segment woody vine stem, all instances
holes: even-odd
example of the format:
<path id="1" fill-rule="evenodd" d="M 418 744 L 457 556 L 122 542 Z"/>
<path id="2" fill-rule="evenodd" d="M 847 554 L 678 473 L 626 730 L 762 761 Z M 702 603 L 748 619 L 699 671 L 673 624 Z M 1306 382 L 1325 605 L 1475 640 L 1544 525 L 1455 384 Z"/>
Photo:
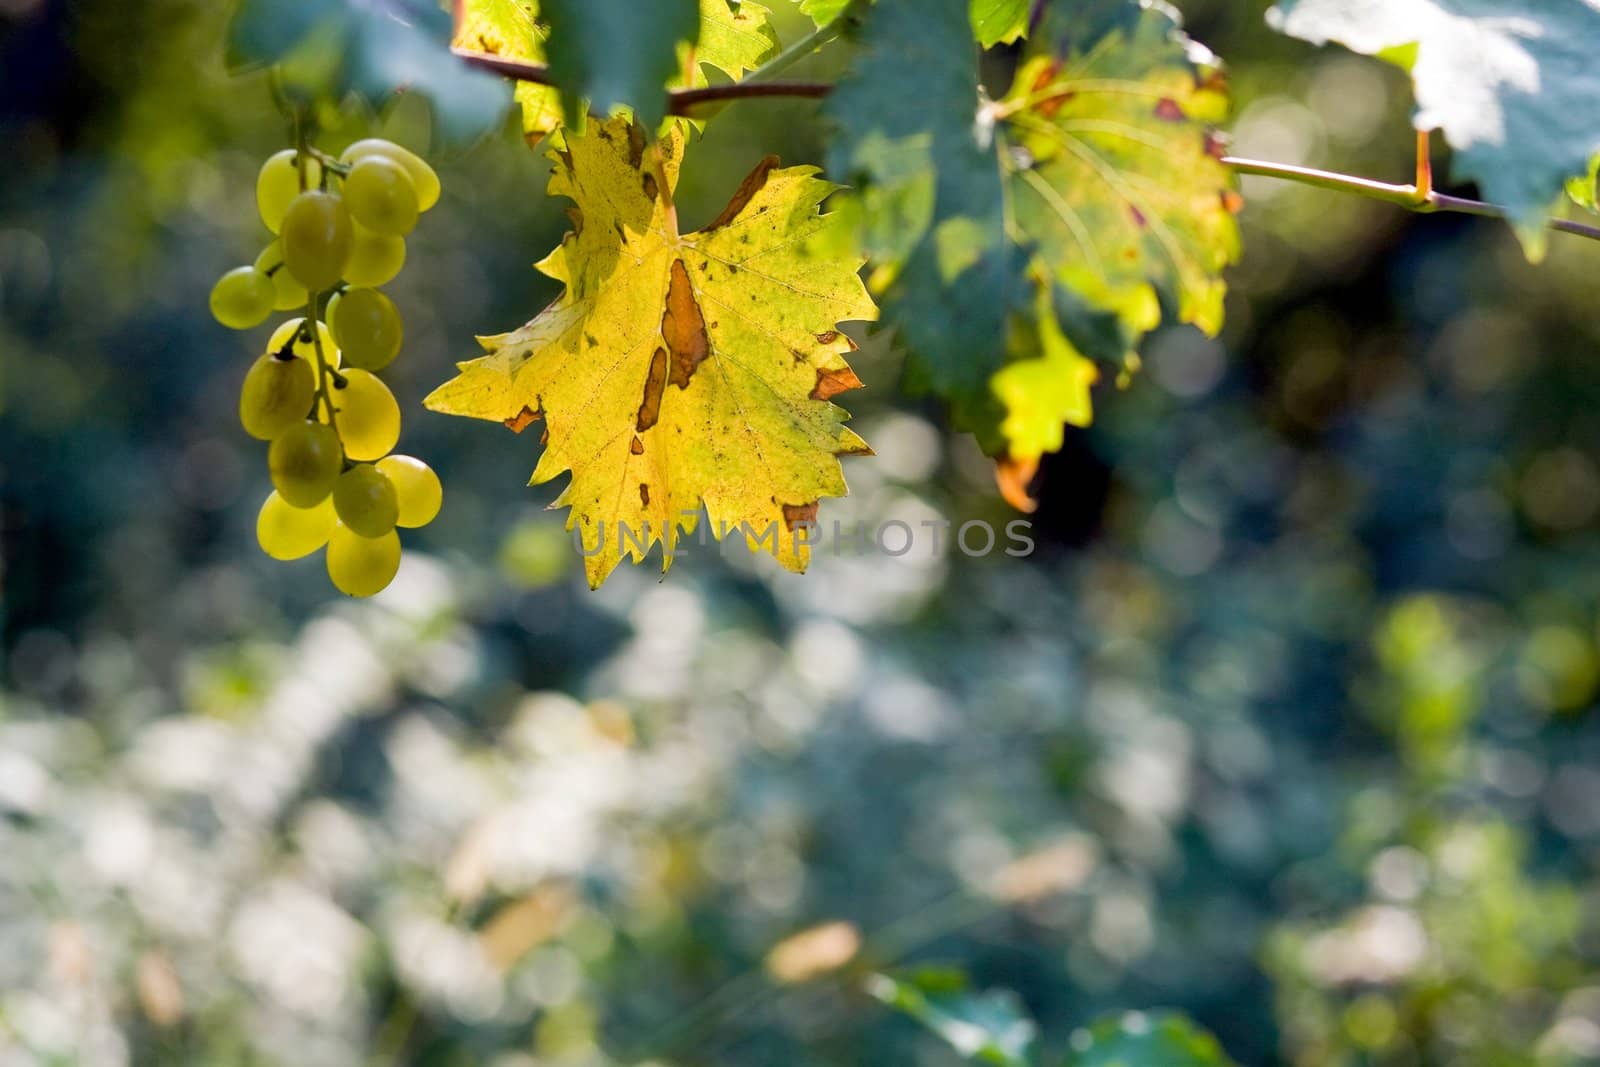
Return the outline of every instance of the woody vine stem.
<path id="1" fill-rule="evenodd" d="M 1416 181 L 1411 184 L 1393 184 L 1344 173 L 1233 156 L 1221 160 L 1239 174 L 1282 180 L 1381 201 L 1418 213 L 1454 213 L 1506 220 L 1512 215 L 1501 205 L 1437 192 L 1433 183 L 1428 131 L 1418 131 Z M 775 75 L 841 35 L 852 20 L 848 14 L 796 42 L 739 83 L 668 91 L 668 114 L 686 116 L 703 107 L 740 99 L 780 97 L 821 99 L 831 93 L 833 85 L 823 82 L 771 80 Z M 468 64 L 519 81 L 551 86 L 556 84 L 546 65 L 507 59 L 497 55 L 456 48 L 454 53 Z M 1551 230 L 1600 241 L 1600 227 L 1553 217 L 1546 223 Z"/>

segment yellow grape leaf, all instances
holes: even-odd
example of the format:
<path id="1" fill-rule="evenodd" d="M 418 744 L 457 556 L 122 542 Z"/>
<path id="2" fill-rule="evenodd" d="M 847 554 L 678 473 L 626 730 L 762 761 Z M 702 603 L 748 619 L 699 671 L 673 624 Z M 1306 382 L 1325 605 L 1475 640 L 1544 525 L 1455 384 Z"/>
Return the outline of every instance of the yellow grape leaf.
<path id="1" fill-rule="evenodd" d="M 546 423 L 547 446 L 531 482 L 545 483 L 570 470 L 573 479 L 552 506 L 572 508 L 567 527 L 580 529 L 590 584 L 597 587 L 625 555 L 639 563 L 655 543 L 663 543 L 663 570 L 672 562 L 680 531 L 693 532 L 702 504 L 716 538 L 736 529 L 796 572 L 806 569 L 805 524 L 814 521 L 819 499 L 848 492 L 837 456 L 871 452 L 830 398 L 861 384 L 844 359 L 853 346 L 837 324 L 875 318 L 877 310 L 859 278 L 861 258 L 816 256 L 807 250 L 836 221 L 818 206 L 835 189 L 812 167 L 779 168 L 770 156 L 747 177 L 723 212 L 703 230 L 680 235 L 672 201 L 684 139 L 676 129 L 651 146 L 636 124 L 617 118 L 558 136 L 549 193 L 572 199 L 574 228 L 538 268 L 567 287 L 563 295 L 517 332 L 480 339 L 488 355 L 459 365 L 460 374 L 426 399 L 429 409 L 502 422 L 519 430 L 539 418 Z"/>
<path id="2" fill-rule="evenodd" d="M 708 84 L 707 67 L 715 68 L 736 80 L 778 51 L 778 39 L 768 20 L 768 9 L 753 0 L 732 4 L 727 0 L 699 0 L 700 22 L 697 44 L 678 44 L 680 73 L 667 88 L 702 87 Z M 539 0 L 464 0 L 453 43 L 457 46 L 530 63 L 545 63 L 548 29 L 539 17 Z M 558 88 L 520 81 L 515 88 L 516 101 L 522 106 L 524 129 L 532 140 L 549 133 L 564 121 Z"/>
<path id="3" fill-rule="evenodd" d="M 1057 452 L 1064 444 L 1064 426 L 1088 427 L 1094 418 L 1090 388 L 1100 379 L 1097 365 L 1074 346 L 1063 331 L 1051 302 L 1052 291 L 1042 287 L 1035 299 L 1036 311 L 1033 328 L 1020 338 L 1015 330 L 1012 343 L 1027 353 L 1003 366 L 991 379 L 992 390 L 1006 411 L 999 429 L 1008 444 L 1007 455 L 1012 459 L 1036 464 L 1044 454 Z"/>

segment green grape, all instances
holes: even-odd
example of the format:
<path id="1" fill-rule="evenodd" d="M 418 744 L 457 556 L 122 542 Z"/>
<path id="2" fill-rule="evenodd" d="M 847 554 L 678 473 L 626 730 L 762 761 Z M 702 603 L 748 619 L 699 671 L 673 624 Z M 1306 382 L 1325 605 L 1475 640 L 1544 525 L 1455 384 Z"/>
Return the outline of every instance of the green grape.
<path id="1" fill-rule="evenodd" d="M 304 317 L 297 317 L 284 321 L 275 331 L 268 342 L 267 351 L 270 355 L 281 353 L 294 337 L 292 354 L 314 366 L 316 357 L 315 344 L 303 334 Z M 317 328 L 321 341 L 323 357 L 328 367 L 338 369 L 341 365 L 341 356 L 331 332 L 326 323 L 318 321 Z"/>
<path id="2" fill-rule="evenodd" d="M 308 292 L 285 268 L 281 240 L 275 240 L 264 248 L 254 264 L 255 269 L 269 275 L 272 280 L 275 294 L 274 309 L 280 311 L 304 308 L 308 301 Z"/>
<path id="3" fill-rule="evenodd" d="M 442 487 L 439 477 L 428 465 L 413 457 L 404 455 L 389 455 L 378 461 L 376 467 L 390 479 L 394 486 L 398 500 L 397 526 L 412 528 L 424 527 L 435 518 L 442 506 Z"/>
<path id="4" fill-rule="evenodd" d="M 327 543 L 337 520 L 333 502 L 328 498 L 309 508 L 297 508 L 286 502 L 278 492 L 274 491 L 266 498 L 258 514 L 256 531 L 259 545 L 268 556 L 283 561 L 295 560 L 311 554 Z"/>
<path id="5" fill-rule="evenodd" d="M 230 328 L 242 330 L 259 325 L 271 314 L 275 300 L 274 284 L 271 277 L 251 266 L 242 266 L 229 271 L 218 280 L 210 294 L 210 309 L 218 322 Z"/>
<path id="6" fill-rule="evenodd" d="M 437 203 L 442 188 L 436 172 L 418 155 L 395 143 L 380 138 L 370 138 L 352 143 L 339 157 L 344 164 L 353 164 L 369 156 L 378 155 L 391 159 L 406 169 L 414 184 L 420 211 L 427 211 Z"/>
<path id="7" fill-rule="evenodd" d="M 260 357 L 247 372 L 241 391 L 239 412 L 241 421 L 247 433 L 260 440 L 272 440 L 289 427 L 305 419 L 311 408 L 315 387 L 313 371 L 308 362 L 297 358 L 281 359 L 269 353 Z"/>
<path id="8" fill-rule="evenodd" d="M 326 559 L 329 576 L 336 588 L 350 596 L 365 597 L 374 595 L 388 586 L 398 571 L 401 555 L 401 546 L 398 535 L 392 530 L 377 538 L 364 538 L 340 522 L 335 527 L 328 544 Z"/>
<path id="9" fill-rule="evenodd" d="M 415 186 L 405 168 L 386 156 L 372 155 L 358 161 L 344 179 L 343 194 L 351 216 L 376 234 L 403 235 L 414 229 L 419 211 Z"/>
<path id="10" fill-rule="evenodd" d="M 387 296 L 377 290 L 361 288 L 350 290 L 334 298 L 328 305 L 327 319 L 348 366 L 376 371 L 385 368 L 398 354 L 402 341 L 402 323 L 395 305 Z"/>
<path id="11" fill-rule="evenodd" d="M 379 537 L 395 528 L 398 517 L 398 501 L 396 488 L 387 475 L 371 464 L 362 463 L 355 466 L 341 475 L 333 490 L 332 498 L 339 520 L 357 534 L 369 538 Z"/>
<path id="12" fill-rule="evenodd" d="M 406 244 L 404 238 L 376 233 L 353 221 L 354 239 L 350 260 L 345 271 L 345 279 L 351 287 L 376 287 L 391 281 L 402 270 L 406 257 Z"/>
<path id="13" fill-rule="evenodd" d="M 398 441 L 401 421 L 398 403 L 386 385 L 369 371 L 350 369 L 343 372 L 346 384 L 336 388 L 334 394 L 339 434 L 349 459 L 360 461 L 374 461 L 388 454 Z"/>
<path id="14" fill-rule="evenodd" d="M 339 197 L 320 191 L 307 191 L 296 197 L 284 214 L 281 235 L 287 267 L 297 280 L 311 292 L 319 292 L 332 288 L 340 279 L 351 254 L 353 234 L 349 212 Z"/>
<path id="15" fill-rule="evenodd" d="M 294 507 L 309 508 L 325 500 L 331 492 L 341 472 L 342 462 L 339 436 L 330 426 L 308 420 L 290 426 L 273 440 L 268 453 L 269 472 L 274 486 L 286 502 Z"/>
<path id="16" fill-rule="evenodd" d="M 295 149 L 285 149 L 271 156 L 263 165 L 258 175 L 256 191 L 258 207 L 263 221 L 269 230 L 276 234 L 280 231 L 285 212 L 293 200 L 305 189 L 315 189 L 321 185 L 322 167 L 316 159 L 308 157 L 306 161 L 305 183 L 302 187 Z"/>

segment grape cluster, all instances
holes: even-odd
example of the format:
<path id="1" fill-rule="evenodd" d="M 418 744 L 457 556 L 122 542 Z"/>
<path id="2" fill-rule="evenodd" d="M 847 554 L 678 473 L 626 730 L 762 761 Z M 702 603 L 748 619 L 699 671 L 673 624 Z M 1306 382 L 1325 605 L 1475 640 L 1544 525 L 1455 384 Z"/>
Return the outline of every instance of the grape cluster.
<path id="1" fill-rule="evenodd" d="M 439 177 L 419 156 L 386 140 L 366 139 L 351 145 L 337 159 L 307 146 L 279 151 L 262 166 L 255 189 L 261 218 L 276 237 L 252 264 L 224 273 L 210 293 L 211 311 L 222 325 L 241 330 L 259 326 L 275 311 L 300 310 L 302 314 L 281 324 L 244 378 L 239 415 L 247 434 L 269 443 L 268 466 L 274 490 L 263 503 L 257 521 L 257 539 L 267 555 L 280 560 L 300 559 L 326 546 L 326 568 L 335 587 L 351 596 L 371 596 L 389 585 L 398 569 L 402 550 L 395 527 L 423 527 L 435 517 L 442 503 L 441 481 L 428 465 L 410 456 L 391 454 L 400 434 L 400 409 L 390 389 L 375 375 L 394 359 L 402 345 L 402 322 L 394 303 L 377 288 L 397 275 L 405 260 L 405 236 L 440 195 Z"/>

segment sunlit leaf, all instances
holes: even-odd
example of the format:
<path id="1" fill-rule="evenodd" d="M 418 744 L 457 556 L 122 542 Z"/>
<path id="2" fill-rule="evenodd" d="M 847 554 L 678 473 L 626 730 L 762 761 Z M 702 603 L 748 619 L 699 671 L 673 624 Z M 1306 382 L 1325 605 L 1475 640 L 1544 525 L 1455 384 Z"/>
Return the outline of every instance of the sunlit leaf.
<path id="1" fill-rule="evenodd" d="M 771 157 L 753 171 L 718 218 L 702 230 L 681 234 L 667 194 L 676 181 L 683 136 L 675 130 L 652 147 L 638 126 L 615 118 L 557 144 L 549 192 L 572 199 L 575 229 L 539 268 L 567 286 L 564 295 L 518 331 L 482 340 L 489 355 L 461 365 L 461 374 L 426 400 L 433 410 L 506 422 L 518 429 L 543 418 L 549 442 L 532 480 L 541 484 L 571 470 L 572 480 L 555 505 L 572 507 L 568 525 L 582 527 L 589 581 L 597 586 L 626 554 L 638 562 L 657 541 L 665 544 L 663 566 L 670 565 L 679 528 L 694 529 L 693 515 L 704 505 L 714 536 L 748 527 L 787 568 L 803 571 L 810 555 L 800 531 L 815 515 L 819 499 L 847 492 L 837 456 L 868 451 L 829 399 L 860 384 L 843 357 L 854 346 L 837 328 L 842 321 L 872 319 L 877 311 L 858 277 L 859 259 L 814 257 L 805 251 L 811 238 L 834 223 L 817 208 L 833 188 L 808 167 L 781 169 Z"/>
<path id="2" fill-rule="evenodd" d="M 1087 421 L 1084 358 L 1119 364 L 1146 331 L 1165 321 L 1191 323 L 1212 334 L 1221 327 L 1225 287 L 1220 272 L 1238 256 L 1237 193 L 1213 130 L 1227 112 L 1227 95 L 1215 59 L 1180 33 L 1175 13 L 1162 4 L 1099 0 L 1048 12 L 1029 40 L 1012 88 L 999 102 L 982 96 L 963 0 L 880 0 L 868 18 L 862 57 L 827 106 L 837 132 L 830 161 L 832 170 L 857 190 L 840 210 L 854 221 L 892 319 L 909 348 L 908 385 L 942 395 L 957 426 L 974 432 L 987 451 L 1026 458 L 1061 436 L 1041 425 L 1048 411 L 1068 422 Z M 1061 303 L 1052 288 L 1088 314 L 1039 314 Z M 1026 368 L 999 377 L 1010 360 Z M 1063 360 L 1061 342 L 1082 355 Z"/>

